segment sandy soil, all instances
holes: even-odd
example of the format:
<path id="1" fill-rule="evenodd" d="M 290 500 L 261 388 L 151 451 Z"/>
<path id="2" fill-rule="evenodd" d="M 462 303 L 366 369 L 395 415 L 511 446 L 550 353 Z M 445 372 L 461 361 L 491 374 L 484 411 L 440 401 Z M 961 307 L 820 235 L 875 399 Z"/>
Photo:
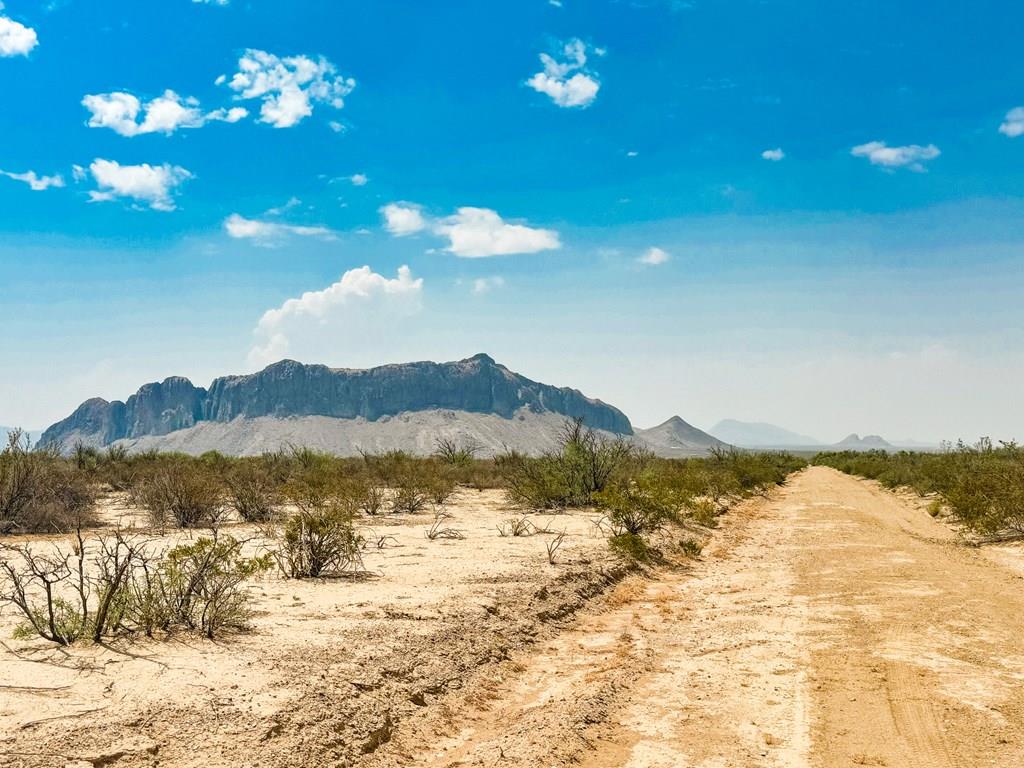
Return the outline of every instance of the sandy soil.
<path id="1" fill-rule="evenodd" d="M 629 576 L 611 565 L 585 514 L 558 518 L 573 531 L 571 565 L 546 566 L 541 539 L 501 540 L 492 526 L 505 515 L 499 496 L 484 494 L 460 501 L 457 520 L 469 538 L 444 545 L 422 539 L 423 520 L 394 528 L 402 544 L 370 564 L 384 575 L 371 582 L 322 584 L 261 583 L 256 632 L 213 645 L 190 637 L 167 645 L 53 652 L 39 644 L 12 646 L 0 669 L 0 763 L 18 766 L 63 765 L 86 758 L 94 765 L 237 766 L 593 766 L 597 768 L 716 768 L 758 766 L 1014 767 L 1024 765 L 1024 550 L 1019 546 L 965 548 L 946 525 L 929 517 L 920 504 L 825 468 L 811 468 L 766 499 L 746 501 L 726 515 L 700 560 Z"/>
<path id="2" fill-rule="evenodd" d="M 346 765 L 386 740 L 394 724 L 462 684 L 477 667 L 498 661 L 555 631 L 568 617 L 624 574 L 592 523 L 593 512 L 531 517 L 539 523 L 553 520 L 552 531 L 568 531 L 555 566 L 548 564 L 545 543 L 553 536 L 499 537 L 496 527 L 513 515 L 500 491 L 463 491 L 453 500 L 451 525 L 465 533 L 465 540 L 428 541 L 423 533 L 433 518 L 429 515 L 375 520 L 363 529 L 368 538 L 391 536 L 383 551 L 372 547 L 364 555 L 373 577 L 365 580 L 288 581 L 268 576 L 252 586 L 255 610 L 252 632 L 210 641 L 184 633 L 169 641 L 125 642 L 106 647 L 55 649 L 46 642 L 10 640 L 18 619 L 7 609 L 0 619 L 0 766 L 62 766 L 84 760 L 94 765 L 237 766 Z M 123 526 L 140 525 L 143 517 L 115 497 L 104 506 L 103 518 Z M 241 538 L 256 534 L 250 527 L 234 526 L 225 530 Z M 183 533 L 163 540 L 167 544 L 182 540 Z M 53 545 L 52 537 L 37 546 Z"/>
<path id="3" fill-rule="evenodd" d="M 713 768 L 763 766 L 1017 767 L 1024 764 L 1024 606 L 1020 548 L 970 549 L 955 542 L 955 534 L 914 504 L 869 484 L 821 467 L 798 475 L 770 501 L 750 501 L 731 512 L 700 562 L 688 569 L 667 570 L 654 580 L 629 579 L 618 587 L 605 611 L 581 618 L 577 625 L 478 685 L 474 697 L 450 697 L 446 711 L 406 725 L 369 761 L 374 765 L 464 766 L 580 764 L 597 768 Z"/>

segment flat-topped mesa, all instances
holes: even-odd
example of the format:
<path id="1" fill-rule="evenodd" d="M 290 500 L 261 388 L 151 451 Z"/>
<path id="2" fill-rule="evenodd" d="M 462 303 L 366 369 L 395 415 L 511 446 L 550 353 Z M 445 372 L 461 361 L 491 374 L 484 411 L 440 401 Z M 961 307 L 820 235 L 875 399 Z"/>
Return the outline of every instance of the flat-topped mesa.
<path id="1" fill-rule="evenodd" d="M 369 369 L 339 369 L 284 360 L 253 374 L 217 378 L 207 391 L 178 376 L 144 386 L 124 403 L 94 399 L 82 404 L 71 416 L 47 429 L 40 444 L 72 444 L 79 441 L 93 445 L 107 445 L 117 440 L 164 435 L 205 422 L 228 422 L 239 418 L 320 416 L 372 421 L 406 412 L 445 410 L 492 414 L 511 419 L 524 407 L 535 413 L 551 413 L 582 418 L 588 426 L 620 434 L 633 434 L 629 420 L 620 410 L 572 389 L 538 383 L 505 368 L 484 353 L 467 359 L 448 363 L 421 362 L 387 365 Z"/>

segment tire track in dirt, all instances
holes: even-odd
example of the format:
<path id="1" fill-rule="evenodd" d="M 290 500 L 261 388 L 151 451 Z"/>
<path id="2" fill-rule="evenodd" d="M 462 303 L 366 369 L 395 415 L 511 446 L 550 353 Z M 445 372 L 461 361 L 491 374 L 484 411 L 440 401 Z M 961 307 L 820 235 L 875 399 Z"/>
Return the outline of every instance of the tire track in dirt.
<path id="1" fill-rule="evenodd" d="M 1024 765 L 1024 595 L 1019 574 L 982 552 L 958 545 L 952 532 L 913 504 L 871 484 L 822 468 L 810 468 L 793 479 L 770 500 L 747 501 L 728 514 L 702 559 L 687 569 L 665 570 L 652 580 L 631 579 L 618 587 L 601 611 L 580 617 L 576 625 L 535 652 L 498 667 L 395 736 L 394 743 L 368 763 L 375 766 L 556 766 L 578 764 L 600 768 L 715 768 L 759 766 L 831 768 L 862 765 L 920 768 Z"/>

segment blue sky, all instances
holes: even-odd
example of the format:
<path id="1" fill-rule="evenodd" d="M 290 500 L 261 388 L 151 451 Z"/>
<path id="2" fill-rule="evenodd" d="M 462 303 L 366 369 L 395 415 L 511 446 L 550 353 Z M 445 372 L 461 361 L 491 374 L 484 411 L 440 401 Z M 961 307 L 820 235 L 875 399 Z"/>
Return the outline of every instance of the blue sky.
<path id="1" fill-rule="evenodd" d="M 926 439 L 1024 436 L 1016 385 L 1024 369 L 1021 329 L 1024 319 L 1024 108 L 1024 59 L 1018 52 L 1024 10 L 1007 3 L 758 2 L 732 1 L 323 2 L 262 0 L 129 2 L 8 0 L 0 13 L 0 75 L 7 101 L 0 115 L 0 373 L 0 423 L 44 427 L 90 395 L 124 398 L 145 381 L 182 373 L 201 383 L 283 357 L 360 367 L 410 359 L 455 359 L 483 350 L 530 377 L 578 387 L 621 407 L 642 427 L 676 414 L 705 427 L 724 417 L 770 421 L 829 440 L 853 431 Z"/>

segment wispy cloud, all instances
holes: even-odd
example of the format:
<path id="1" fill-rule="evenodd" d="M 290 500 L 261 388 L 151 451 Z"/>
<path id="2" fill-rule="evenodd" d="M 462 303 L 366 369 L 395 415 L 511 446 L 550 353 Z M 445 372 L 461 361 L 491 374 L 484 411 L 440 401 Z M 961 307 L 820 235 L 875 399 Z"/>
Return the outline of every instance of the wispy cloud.
<path id="1" fill-rule="evenodd" d="M 95 128 L 108 128 L 125 137 L 154 133 L 170 134 L 181 128 L 198 128 L 212 121 L 234 123 L 248 116 L 248 110 L 241 107 L 203 112 L 195 98 L 183 98 L 171 90 L 166 90 L 162 95 L 144 104 L 134 94 L 123 92 L 86 95 L 81 104 L 92 113 L 88 125 Z"/>
<path id="2" fill-rule="evenodd" d="M 905 168 L 915 172 L 922 172 L 926 170 L 924 163 L 938 157 L 941 153 L 938 147 L 933 144 L 925 145 L 888 146 L 885 141 L 872 141 L 852 148 L 850 153 L 854 156 L 867 158 L 872 164 L 888 169 Z"/>
<path id="3" fill-rule="evenodd" d="M 344 100 L 356 86 L 354 79 L 338 75 L 335 66 L 323 57 L 315 59 L 304 55 L 281 57 L 258 49 L 248 49 L 239 60 L 238 70 L 229 81 L 223 74 L 217 81 L 235 91 L 239 100 L 258 99 L 262 101 L 259 120 L 276 128 L 292 127 L 313 113 L 313 103 L 325 104 L 340 110 L 344 105 Z"/>
<path id="4" fill-rule="evenodd" d="M 671 257 L 669 253 L 658 247 L 650 247 L 644 254 L 636 260 L 640 263 L 649 266 L 658 266 L 664 264 L 669 261 Z"/>
<path id="5" fill-rule="evenodd" d="M 60 174 L 50 176 L 38 176 L 35 171 L 30 170 L 23 173 L 17 173 L 0 170 L 0 175 L 28 184 L 31 190 L 36 191 L 44 191 L 50 188 L 57 187 L 65 187 L 65 182 L 63 178 Z"/>
<path id="6" fill-rule="evenodd" d="M 328 228 L 321 226 L 305 226 L 288 224 L 280 222 L 246 218 L 237 213 L 233 213 L 224 220 L 224 229 L 229 236 L 236 239 L 245 239 L 253 241 L 261 245 L 271 245 L 289 235 L 305 237 L 316 237 L 324 239 L 335 239 L 335 233 Z"/>
<path id="7" fill-rule="evenodd" d="M 1024 107 L 1016 107 L 1007 112 L 1004 121 L 999 127 L 999 132 L 1011 138 L 1019 137 L 1024 134 Z"/>
<path id="8" fill-rule="evenodd" d="M 486 277 L 477 278 L 472 281 L 471 292 L 475 295 L 483 295 L 488 293 L 505 285 L 505 281 L 503 277 L 499 276 L 490 276 Z"/>
<path id="9" fill-rule="evenodd" d="M 527 81 L 527 85 L 536 91 L 546 95 L 559 107 L 572 108 L 585 108 L 591 105 L 597 97 L 600 86 L 597 74 L 586 68 L 588 46 L 578 38 L 572 38 L 561 47 L 560 60 L 546 53 L 539 54 L 544 70 L 535 74 Z M 603 54 L 602 50 L 590 48 L 593 53 Z"/>

